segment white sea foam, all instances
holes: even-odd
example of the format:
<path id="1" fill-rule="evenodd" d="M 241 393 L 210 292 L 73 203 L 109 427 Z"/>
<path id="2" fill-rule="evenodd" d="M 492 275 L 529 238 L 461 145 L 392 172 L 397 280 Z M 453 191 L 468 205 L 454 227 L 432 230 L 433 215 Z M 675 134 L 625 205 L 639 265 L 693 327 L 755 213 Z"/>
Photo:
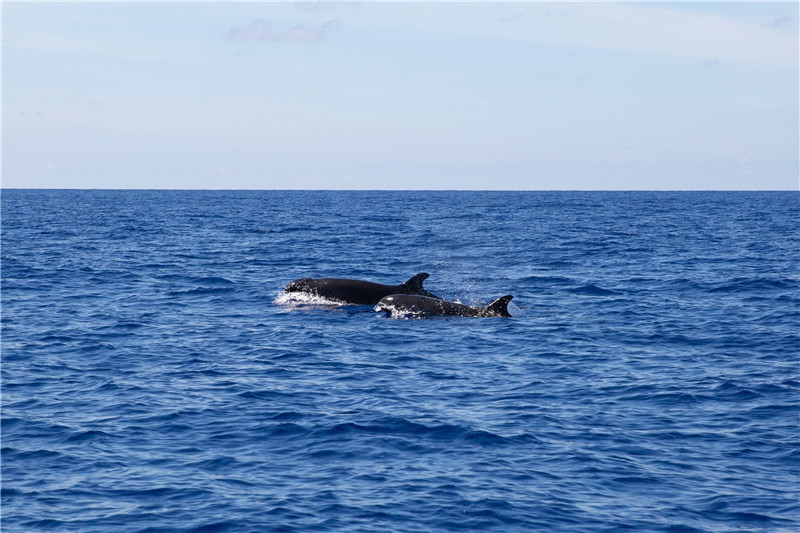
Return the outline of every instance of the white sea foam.
<path id="1" fill-rule="evenodd" d="M 274 304 L 291 308 L 311 306 L 339 307 L 345 304 L 329 299 L 317 295 L 304 292 L 288 292 L 281 291 L 273 301 Z"/>
<path id="2" fill-rule="evenodd" d="M 401 308 L 394 306 L 384 306 L 377 304 L 374 308 L 375 312 L 388 313 L 387 318 L 399 319 L 420 318 L 422 315 L 422 313 L 417 313 L 405 308 Z"/>

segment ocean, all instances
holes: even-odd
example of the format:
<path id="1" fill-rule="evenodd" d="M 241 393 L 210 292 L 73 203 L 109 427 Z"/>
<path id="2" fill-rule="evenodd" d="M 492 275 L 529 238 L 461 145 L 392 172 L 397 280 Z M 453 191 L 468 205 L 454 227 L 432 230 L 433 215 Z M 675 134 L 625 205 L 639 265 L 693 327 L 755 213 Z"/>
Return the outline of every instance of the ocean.
<path id="1" fill-rule="evenodd" d="M 506 192 L 2 190 L 2 532 L 399 532 L 797 532 L 800 528 L 800 192 Z M 288 299 L 282 288 L 297 277 L 344 277 L 397 285 L 419 272 L 428 272 L 425 289 L 449 300 L 480 306 L 512 293 L 511 318 L 389 316 L 370 307 Z"/>

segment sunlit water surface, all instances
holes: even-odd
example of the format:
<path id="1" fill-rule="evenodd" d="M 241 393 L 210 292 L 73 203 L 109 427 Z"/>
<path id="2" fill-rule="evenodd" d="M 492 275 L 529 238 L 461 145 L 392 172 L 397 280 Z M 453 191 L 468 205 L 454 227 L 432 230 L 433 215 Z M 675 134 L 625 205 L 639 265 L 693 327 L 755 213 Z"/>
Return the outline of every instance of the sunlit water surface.
<path id="1" fill-rule="evenodd" d="M 2 526 L 4 532 L 410 532 L 799 531 L 800 439 L 800 262 L 798 193 L 321 192 L 7 191 L 2 192 Z M 513 294 L 512 318 L 396 317 L 365 307 L 283 296 L 285 283 L 300 277 L 347 277 L 397 284 L 422 271 L 431 273 L 426 290 L 466 304 L 483 305 L 504 294 Z"/>

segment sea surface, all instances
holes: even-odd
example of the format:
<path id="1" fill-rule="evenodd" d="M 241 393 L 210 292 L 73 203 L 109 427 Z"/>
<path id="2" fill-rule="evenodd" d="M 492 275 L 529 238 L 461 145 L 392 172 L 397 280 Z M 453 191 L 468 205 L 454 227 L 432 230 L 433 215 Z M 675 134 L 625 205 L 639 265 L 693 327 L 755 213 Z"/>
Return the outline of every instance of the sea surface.
<path id="1" fill-rule="evenodd" d="M 800 192 L 281 192 L 2 190 L 2 532 L 472 532 L 800 532 Z M 286 298 L 282 287 L 300 277 L 347 277 L 397 285 L 420 271 L 430 273 L 425 289 L 451 300 L 478 306 L 512 293 L 512 318 L 391 317 L 368 306 L 345 306 Z"/>

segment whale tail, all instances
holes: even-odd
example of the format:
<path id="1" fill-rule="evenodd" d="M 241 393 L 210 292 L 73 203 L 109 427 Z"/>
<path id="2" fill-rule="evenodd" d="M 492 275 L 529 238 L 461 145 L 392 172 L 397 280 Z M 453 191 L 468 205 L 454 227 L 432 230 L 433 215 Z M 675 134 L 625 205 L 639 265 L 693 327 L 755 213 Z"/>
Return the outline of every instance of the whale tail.
<path id="1" fill-rule="evenodd" d="M 441 298 L 426 291 L 423 287 L 423 281 L 430 276 L 428 273 L 422 272 L 412 277 L 400 286 L 404 290 L 406 294 L 416 294 L 437 299 L 441 299 Z"/>
<path id="2" fill-rule="evenodd" d="M 493 316 L 512 317 L 508 311 L 507 307 L 509 303 L 513 297 L 512 295 L 506 295 L 499 298 L 485 308 L 487 313 Z"/>

